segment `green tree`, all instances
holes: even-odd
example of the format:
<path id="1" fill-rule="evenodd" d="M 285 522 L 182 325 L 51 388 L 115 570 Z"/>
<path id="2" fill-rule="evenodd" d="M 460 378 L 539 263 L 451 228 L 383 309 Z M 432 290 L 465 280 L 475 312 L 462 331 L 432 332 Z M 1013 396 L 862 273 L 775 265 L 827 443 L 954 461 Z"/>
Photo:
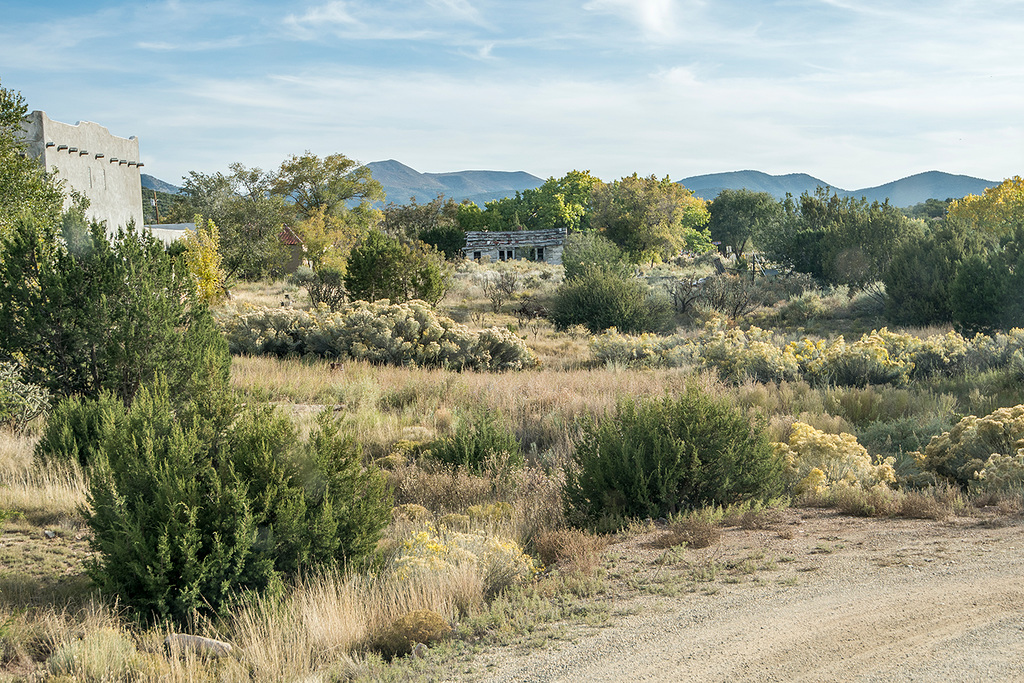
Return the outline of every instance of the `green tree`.
<path id="1" fill-rule="evenodd" d="M 20 93 L 0 87 L 0 238 L 6 237 L 12 229 L 15 222 L 26 213 L 34 216 L 37 224 L 52 236 L 58 231 L 64 199 L 61 183 L 48 175 L 37 161 L 26 156 L 26 150 L 21 126 L 29 108 Z"/>
<path id="2" fill-rule="evenodd" d="M 712 248 L 709 234 L 703 227 L 709 219 L 706 203 L 684 187 L 666 177 L 660 180 L 653 176 L 642 178 L 634 174 L 612 183 L 599 185 L 593 190 L 592 203 L 591 226 L 600 231 L 630 255 L 634 261 L 666 259 L 676 254 L 684 248 L 696 251 L 707 251 Z"/>
<path id="3" fill-rule="evenodd" d="M 712 239 L 730 247 L 733 253 L 740 255 L 744 253 L 755 236 L 776 229 L 782 217 L 782 206 L 771 194 L 743 189 L 735 190 L 725 189 L 708 206 L 710 218 L 707 226 Z"/>
<path id="4" fill-rule="evenodd" d="M 369 225 L 375 222 L 378 217 L 377 212 L 371 207 L 371 202 L 385 199 L 383 189 L 379 182 L 373 180 L 370 169 L 339 153 L 320 158 L 308 151 L 301 155 L 293 155 L 282 163 L 271 184 L 271 192 L 290 201 L 301 218 L 309 218 L 321 209 L 328 215 Z"/>
<path id="5" fill-rule="evenodd" d="M 502 231 L 564 228 L 569 232 L 589 229 L 589 210 L 592 192 L 602 182 L 587 171 L 574 170 L 559 178 L 551 177 L 538 188 L 519 191 L 513 196 L 487 202 L 483 211 L 474 211 L 468 207 L 460 213 L 459 220 L 464 231 L 481 230 Z"/>
<path id="6" fill-rule="evenodd" d="M 913 222 L 897 209 L 888 204 L 840 197 L 829 188 L 819 186 L 813 194 L 805 193 L 795 203 L 790 197 L 782 203 L 781 218 L 773 228 L 760 230 L 756 240 L 769 258 L 795 270 L 809 274 L 825 284 L 844 284 L 856 288 L 862 288 L 882 279 L 895 252 L 902 243 L 919 235 L 923 228 L 919 221 Z"/>
<path id="7" fill-rule="evenodd" d="M 445 200 L 443 195 L 439 195 L 426 204 L 418 204 L 414 196 L 407 205 L 388 204 L 383 211 L 384 216 L 380 229 L 387 234 L 405 240 L 419 240 L 434 247 L 445 254 L 446 258 L 450 260 L 460 257 L 465 243 L 465 233 L 459 225 L 458 217 L 460 205 L 451 199 Z"/>
<path id="8" fill-rule="evenodd" d="M 289 210 L 283 198 L 274 196 L 269 193 L 272 176 L 257 168 L 250 169 L 236 163 L 229 166 L 230 173 L 204 174 L 193 172 L 184 178 L 180 194 L 176 196 L 170 212 L 164 218 L 166 222 L 191 222 L 197 213 L 215 222 L 220 231 L 220 249 L 226 281 L 231 282 L 234 278 L 257 279 L 280 272 L 289 255 L 278 237 L 289 216 Z"/>
<path id="9" fill-rule="evenodd" d="M 965 334 L 984 333 L 1024 326 L 1024 299 L 1021 294 L 1024 290 L 1024 225 L 1014 228 L 1008 239 L 1004 239 L 1004 244 L 983 253 L 975 253 L 961 263 L 950 289 L 950 301 L 955 327 Z"/>
<path id="10" fill-rule="evenodd" d="M 121 231 L 112 242 L 99 224 L 87 226 L 81 214 L 68 213 L 62 222 L 62 241 L 55 240 L 39 219 L 25 214 L 14 224 L 12 233 L 0 242 L 4 257 L 0 264 L 0 358 L 22 358 L 26 377 L 58 396 L 77 394 L 95 396 L 105 389 L 113 392 L 123 401 L 130 402 L 142 384 L 152 381 L 158 371 L 166 375 L 176 393 L 188 393 L 196 376 L 209 376 L 226 382 L 231 357 L 206 307 L 197 298 L 180 260 L 172 259 L 161 242 L 147 232 Z"/>
<path id="11" fill-rule="evenodd" d="M 371 230 L 361 244 L 354 248 L 348 258 L 345 279 L 345 285 L 352 299 L 371 301 L 387 298 L 393 302 L 404 302 L 413 299 L 420 299 L 435 305 L 446 293 L 450 279 L 449 267 L 437 250 L 422 243 L 412 244 L 404 243 L 377 230 Z"/>
<path id="12" fill-rule="evenodd" d="M 895 324 L 923 326 L 952 322 L 953 317 L 950 298 L 950 289 L 962 261 L 970 255 L 981 252 L 984 246 L 976 235 L 952 221 L 943 221 L 935 228 L 927 231 L 918 239 L 909 239 L 897 248 L 883 278 L 886 294 L 886 317 Z"/>

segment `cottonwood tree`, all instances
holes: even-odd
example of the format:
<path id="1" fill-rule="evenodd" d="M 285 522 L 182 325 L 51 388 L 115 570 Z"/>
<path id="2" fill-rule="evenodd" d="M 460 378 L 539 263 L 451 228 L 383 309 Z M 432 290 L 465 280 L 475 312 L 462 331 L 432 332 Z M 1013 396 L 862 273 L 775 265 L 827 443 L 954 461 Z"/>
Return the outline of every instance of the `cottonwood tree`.
<path id="1" fill-rule="evenodd" d="M 731 248 L 733 253 L 740 255 L 745 252 L 755 235 L 774 229 L 782 218 L 782 207 L 771 194 L 743 189 L 735 190 L 725 189 L 708 206 L 710 217 L 707 227 L 713 240 L 718 241 Z"/>
<path id="2" fill-rule="evenodd" d="M 591 226 L 600 231 L 630 255 L 634 261 L 666 259 L 678 253 L 683 248 L 699 252 L 712 249 L 710 235 L 704 227 L 709 219 L 709 213 L 704 200 L 694 196 L 691 191 L 666 177 L 660 180 L 654 176 L 640 178 L 636 173 L 620 180 L 595 186 L 592 196 Z"/>
<path id="3" fill-rule="evenodd" d="M 589 211 L 592 193 L 602 182 L 587 171 L 575 170 L 558 179 L 551 177 L 539 187 L 516 192 L 515 196 L 487 202 L 481 218 L 487 230 L 501 231 L 514 230 L 533 230 L 563 228 L 570 232 L 587 229 L 589 225 Z"/>
<path id="4" fill-rule="evenodd" d="M 280 272 L 289 255 L 279 238 L 282 227 L 290 220 L 290 213 L 284 199 L 270 194 L 272 175 L 257 168 L 249 168 L 235 162 L 229 166 L 230 173 L 205 174 L 194 172 L 183 178 L 183 184 L 166 219 L 169 222 L 190 222 L 197 213 L 216 223 L 220 232 L 220 249 L 226 278 L 229 282 L 234 278 L 257 279 Z"/>
<path id="5" fill-rule="evenodd" d="M 969 228 L 988 235 L 1005 238 L 1010 236 L 1017 227 L 1024 226 L 1024 180 L 1019 176 L 1014 176 L 1005 180 L 997 186 L 985 190 L 982 195 L 969 195 L 961 199 L 952 201 L 948 207 L 947 216 Z"/>

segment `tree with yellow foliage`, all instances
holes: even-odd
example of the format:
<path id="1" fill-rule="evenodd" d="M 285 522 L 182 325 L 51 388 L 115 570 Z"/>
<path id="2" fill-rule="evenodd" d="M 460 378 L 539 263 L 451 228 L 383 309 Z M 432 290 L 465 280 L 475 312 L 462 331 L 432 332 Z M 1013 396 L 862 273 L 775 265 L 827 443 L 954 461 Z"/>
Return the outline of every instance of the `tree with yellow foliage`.
<path id="1" fill-rule="evenodd" d="M 219 246 L 219 230 L 212 219 L 206 219 L 201 215 L 195 215 L 194 220 L 196 231 L 186 230 L 184 238 L 185 246 L 184 257 L 188 272 L 193 281 L 197 297 L 208 306 L 225 296 L 225 278 Z"/>
<path id="2" fill-rule="evenodd" d="M 370 226 L 361 221 L 348 221 L 329 213 L 325 207 L 320 207 L 313 210 L 312 214 L 297 224 L 295 228 L 301 237 L 306 250 L 304 255 L 314 270 L 318 270 L 322 266 L 330 266 L 344 269 L 346 261 L 352 249 L 365 236 Z"/>
<path id="3" fill-rule="evenodd" d="M 947 217 L 963 223 L 966 227 L 1001 238 L 1009 236 L 1017 226 L 1024 226 L 1024 180 L 1019 176 L 1013 176 L 994 187 L 986 189 L 982 195 L 969 195 L 961 199 L 953 201 L 948 208 Z"/>

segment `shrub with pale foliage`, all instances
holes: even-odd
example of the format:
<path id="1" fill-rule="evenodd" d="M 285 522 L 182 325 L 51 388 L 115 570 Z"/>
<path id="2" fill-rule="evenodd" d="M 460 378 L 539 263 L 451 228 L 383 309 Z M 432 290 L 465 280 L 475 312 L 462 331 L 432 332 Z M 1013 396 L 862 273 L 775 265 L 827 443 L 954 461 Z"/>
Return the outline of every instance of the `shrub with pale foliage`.
<path id="1" fill-rule="evenodd" d="M 712 321 L 696 336 L 625 335 L 613 329 L 591 339 L 591 356 L 596 362 L 645 367 L 703 366 L 716 369 L 721 377 L 737 383 L 750 379 L 763 382 L 802 380 L 818 385 L 861 386 L 880 384 L 903 386 L 911 380 L 940 375 L 956 375 L 971 371 L 1005 368 L 1024 377 L 1024 329 L 990 336 L 978 335 L 969 340 L 955 332 L 923 338 L 882 328 L 849 343 L 841 336 L 831 341 L 805 338 L 787 343 L 783 335 L 753 326 L 748 329 L 724 328 L 719 321 Z"/>
<path id="2" fill-rule="evenodd" d="M 977 481 L 984 488 L 1004 486 L 1021 474 L 1015 474 L 1024 444 L 1024 404 L 1011 407 L 1001 408 L 984 417 L 966 416 L 949 431 L 932 438 L 923 451 L 914 454 L 920 466 L 925 470 L 965 486 Z"/>
<path id="3" fill-rule="evenodd" d="M 402 540 L 390 563 L 398 578 L 403 580 L 417 575 L 452 572 L 468 566 L 482 576 L 485 595 L 494 595 L 510 585 L 532 579 L 540 570 L 532 558 L 524 552 L 517 542 L 492 531 L 481 530 L 455 531 L 443 525 L 427 524 Z"/>
<path id="4" fill-rule="evenodd" d="M 455 370 L 470 369 L 488 371 L 518 370 L 535 366 L 538 362 L 534 354 L 516 334 L 504 328 L 495 327 L 476 334 L 446 317 L 438 315 L 427 304 L 417 301 L 395 304 L 383 300 L 372 303 L 357 302 L 338 311 L 254 308 L 230 316 L 223 324 L 232 353 L 249 355 L 304 356 L 309 355 L 322 358 L 364 360 L 375 364 L 449 368 Z"/>

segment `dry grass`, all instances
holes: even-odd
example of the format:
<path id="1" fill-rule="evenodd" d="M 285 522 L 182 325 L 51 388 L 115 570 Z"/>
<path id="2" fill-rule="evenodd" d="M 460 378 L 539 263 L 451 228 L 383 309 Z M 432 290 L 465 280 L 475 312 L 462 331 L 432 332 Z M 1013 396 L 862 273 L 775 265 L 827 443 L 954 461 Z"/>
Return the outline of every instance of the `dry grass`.
<path id="1" fill-rule="evenodd" d="M 689 383 L 718 392 L 726 390 L 710 373 L 689 378 L 683 370 L 667 369 L 640 371 L 617 369 L 540 370 L 496 375 L 473 372 L 454 373 L 436 369 L 385 367 L 356 362 L 337 364 L 259 357 L 240 357 L 233 360 L 232 385 L 255 399 L 287 404 L 294 410 L 310 414 L 327 407 L 337 410 L 344 426 L 376 456 L 386 455 L 390 446 L 401 439 L 403 429 L 420 426 L 441 437 L 449 433 L 455 420 L 468 411 L 492 411 L 507 420 L 528 451 L 547 452 L 556 460 L 569 453 L 581 417 L 609 412 L 622 397 L 656 397 L 685 390 Z"/>
<path id="2" fill-rule="evenodd" d="M 562 571 L 580 573 L 587 576 L 592 575 L 601 564 L 601 555 L 610 542 L 609 537 L 574 528 L 562 528 L 541 531 L 534 540 L 534 546 L 539 557 L 546 567 L 557 565 Z"/>
<path id="3" fill-rule="evenodd" d="M 721 541 L 722 532 L 721 527 L 713 520 L 698 514 L 693 514 L 670 522 L 666 531 L 654 539 L 652 543 L 655 547 L 666 548 L 681 546 L 696 549 L 706 548 L 717 544 Z"/>
<path id="4" fill-rule="evenodd" d="M 39 469 L 33 464 L 33 450 L 39 437 L 0 431 L 0 509 L 19 511 L 29 523 L 38 526 L 70 523 L 80 519 L 79 509 L 85 504 L 86 483 L 79 470 Z"/>

